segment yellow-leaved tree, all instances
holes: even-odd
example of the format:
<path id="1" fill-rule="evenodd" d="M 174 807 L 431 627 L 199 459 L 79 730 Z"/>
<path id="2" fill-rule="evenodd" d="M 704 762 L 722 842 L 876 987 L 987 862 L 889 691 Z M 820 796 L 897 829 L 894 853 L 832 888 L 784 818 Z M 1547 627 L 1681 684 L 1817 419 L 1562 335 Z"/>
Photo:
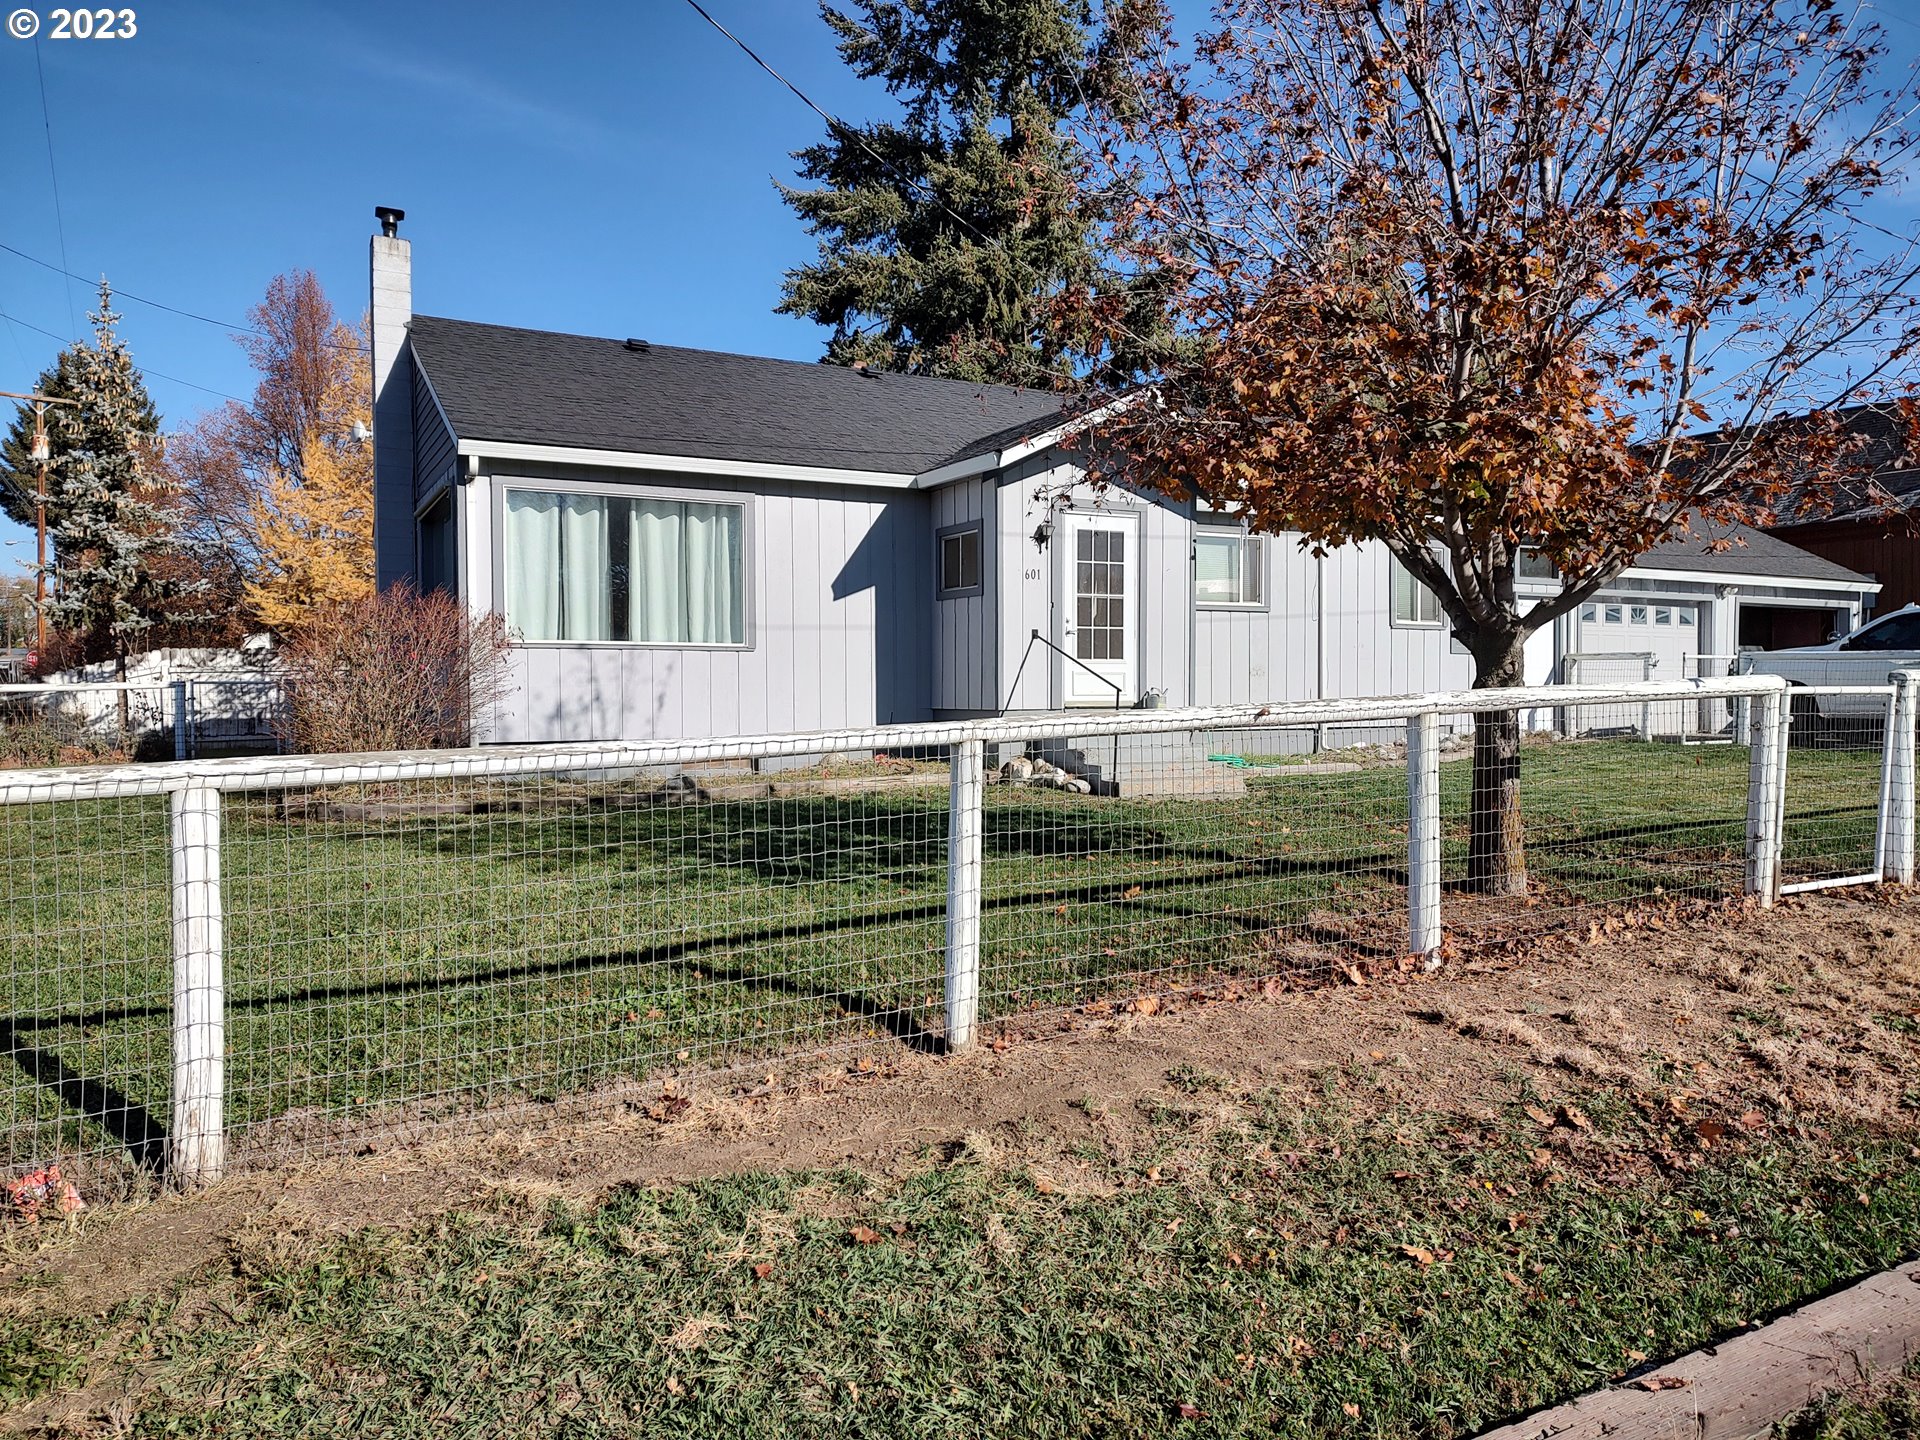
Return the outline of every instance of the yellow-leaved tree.
<path id="1" fill-rule="evenodd" d="M 365 446 L 349 448 L 317 435 L 308 438 L 297 475 L 277 469 L 268 477 L 265 490 L 252 499 L 250 526 L 257 553 L 243 592 L 245 602 L 262 624 L 282 634 L 298 629 L 309 615 L 361 599 L 372 591 L 374 555 L 371 491 L 371 458 Z"/>
<path id="2" fill-rule="evenodd" d="M 313 273 L 304 271 L 276 277 L 249 317 L 254 331 L 242 341 L 260 377 L 250 403 L 228 403 L 173 437 L 167 453 L 180 523 L 213 591 L 247 614 L 248 621 L 288 635 L 314 614 L 364 597 L 373 591 L 372 446 L 354 438 L 355 425 L 370 422 L 370 369 L 366 327 L 340 322 Z"/>

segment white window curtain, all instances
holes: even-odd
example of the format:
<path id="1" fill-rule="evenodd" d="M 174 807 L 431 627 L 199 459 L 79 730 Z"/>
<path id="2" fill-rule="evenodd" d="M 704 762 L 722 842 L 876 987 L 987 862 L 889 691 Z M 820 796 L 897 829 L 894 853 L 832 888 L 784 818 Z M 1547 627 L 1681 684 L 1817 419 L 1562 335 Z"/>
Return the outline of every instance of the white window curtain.
<path id="1" fill-rule="evenodd" d="M 744 506 L 638 498 L 509 491 L 507 507 L 506 590 L 509 623 L 525 641 L 631 641 L 656 644 L 728 645 L 745 643 Z"/>
<path id="2" fill-rule="evenodd" d="M 509 491 L 507 498 L 505 594 L 508 620 L 521 639 L 532 642 L 561 640 L 560 589 L 560 496 L 541 492 Z"/>

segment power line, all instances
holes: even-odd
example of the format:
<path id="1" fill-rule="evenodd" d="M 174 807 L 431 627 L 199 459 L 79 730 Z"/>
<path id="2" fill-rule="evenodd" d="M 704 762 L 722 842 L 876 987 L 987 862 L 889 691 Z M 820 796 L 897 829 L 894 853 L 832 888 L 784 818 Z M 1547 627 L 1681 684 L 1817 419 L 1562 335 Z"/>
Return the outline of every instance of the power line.
<path id="1" fill-rule="evenodd" d="M 239 397 L 165 373 L 144 365 L 136 367 L 143 376 L 150 376 L 210 394 L 243 405 L 247 403 Z M 12 325 L 17 324 L 63 344 L 69 343 L 68 338 L 0 310 L 0 320 Z"/>
<path id="2" fill-rule="evenodd" d="M 63 272 L 67 264 L 67 250 L 64 232 L 64 220 L 51 135 L 50 116 L 42 62 L 40 43 L 36 35 L 34 42 L 34 53 L 43 117 L 43 123 L 61 255 Z M 72 338 L 77 338 L 79 330 L 74 310 L 70 276 L 66 289 Z"/>
<path id="3" fill-rule="evenodd" d="M 266 333 L 253 326 L 223 321 L 213 317 L 162 302 L 117 287 L 112 291 L 115 296 L 210 325 L 234 333 L 242 333 L 267 338 Z M 0 249 L 30 263 L 71 279 L 87 280 L 87 278 L 0 241 Z M 366 352 L 367 346 L 324 340 L 320 342 L 328 347 Z"/>
<path id="4" fill-rule="evenodd" d="M 688 4 L 710 25 L 826 122 L 830 129 L 855 142 L 876 162 L 903 182 L 918 189 L 922 183 L 920 179 L 907 173 L 878 153 L 868 142 L 862 132 L 828 112 L 707 11 L 698 0 L 687 0 Z M 990 247 L 1006 250 L 1003 241 L 986 233 L 951 207 L 935 192 L 927 191 L 923 196 Z"/>

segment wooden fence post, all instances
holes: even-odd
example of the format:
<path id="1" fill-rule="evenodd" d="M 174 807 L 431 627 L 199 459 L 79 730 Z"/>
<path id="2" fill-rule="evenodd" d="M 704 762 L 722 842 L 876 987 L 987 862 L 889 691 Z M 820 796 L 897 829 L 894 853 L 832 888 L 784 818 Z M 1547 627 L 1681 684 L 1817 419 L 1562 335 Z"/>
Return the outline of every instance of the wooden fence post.
<path id="1" fill-rule="evenodd" d="M 183 1188 L 218 1180 L 224 1169 L 224 1004 L 220 878 L 221 796 L 211 785 L 190 785 L 171 793 L 171 861 L 173 934 L 172 1093 L 168 1162 L 170 1179 Z"/>
<path id="2" fill-rule="evenodd" d="M 952 746 L 950 763 L 949 874 L 946 925 L 945 986 L 947 1047 L 950 1054 L 964 1051 L 975 1043 L 978 1016 L 982 871 L 984 782 L 984 743 L 971 738 Z"/>
<path id="3" fill-rule="evenodd" d="M 1407 722 L 1409 952 L 1424 957 L 1438 951 L 1442 943 L 1441 890 L 1441 838 L 1439 788 L 1440 723 L 1438 714 L 1422 713 Z"/>

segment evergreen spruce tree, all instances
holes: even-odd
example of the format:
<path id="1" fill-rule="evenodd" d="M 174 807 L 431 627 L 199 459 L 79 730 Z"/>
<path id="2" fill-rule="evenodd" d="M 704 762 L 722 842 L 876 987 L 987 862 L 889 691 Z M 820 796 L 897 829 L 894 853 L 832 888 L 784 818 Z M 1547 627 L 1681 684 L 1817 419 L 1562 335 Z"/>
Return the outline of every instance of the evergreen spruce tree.
<path id="1" fill-rule="evenodd" d="M 1097 36 L 1089 0 L 857 0 L 852 13 L 822 5 L 844 62 L 863 79 L 879 79 L 905 106 L 900 119 L 842 129 L 796 154 L 801 174 L 818 188 L 779 187 L 820 243 L 819 260 L 788 272 L 779 310 L 833 327 L 825 361 L 887 370 L 1041 387 L 1069 385 L 1076 379 L 1074 338 L 1063 297 L 1125 287 L 1101 265 L 1095 216 L 1076 203 L 1067 123 L 1116 71 Z"/>
<path id="2" fill-rule="evenodd" d="M 110 470 L 118 463 L 113 457 L 137 450 L 150 455 L 158 448 L 160 420 L 139 373 L 114 328 L 119 317 L 110 311 L 110 291 L 103 280 L 93 339 L 77 341 L 60 352 L 52 366 L 42 372 L 34 387 L 39 394 L 86 403 L 46 407 L 45 422 L 51 450 L 48 521 L 50 530 L 58 525 L 54 481 L 67 457 L 85 451 Z M 0 447 L 0 506 L 16 523 L 34 525 L 38 468 L 30 453 L 35 426 L 32 405 L 22 401 Z"/>
<path id="3" fill-rule="evenodd" d="M 51 376 L 78 405 L 50 409 L 48 426 L 53 452 L 47 509 L 53 552 L 48 623 L 85 636 L 91 653 L 111 655 L 122 678 L 129 658 L 152 626 L 175 619 L 193 586 L 170 577 L 165 561 L 172 546 L 169 518 L 157 501 L 163 488 L 155 462 L 159 453 L 158 419 L 140 376 L 116 331 L 109 288 L 102 282 L 92 341 L 76 343 L 63 352 Z"/>

